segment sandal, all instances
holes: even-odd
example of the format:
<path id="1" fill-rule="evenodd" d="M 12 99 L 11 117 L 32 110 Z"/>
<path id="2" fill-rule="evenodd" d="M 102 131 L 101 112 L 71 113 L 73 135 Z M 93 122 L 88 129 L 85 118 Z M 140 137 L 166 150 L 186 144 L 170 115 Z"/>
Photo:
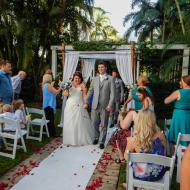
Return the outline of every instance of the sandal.
<path id="1" fill-rule="evenodd" d="M 126 162 L 125 159 L 122 159 L 122 160 L 118 158 L 119 159 L 115 159 L 115 162 L 119 164 L 121 163 L 125 163 Z"/>

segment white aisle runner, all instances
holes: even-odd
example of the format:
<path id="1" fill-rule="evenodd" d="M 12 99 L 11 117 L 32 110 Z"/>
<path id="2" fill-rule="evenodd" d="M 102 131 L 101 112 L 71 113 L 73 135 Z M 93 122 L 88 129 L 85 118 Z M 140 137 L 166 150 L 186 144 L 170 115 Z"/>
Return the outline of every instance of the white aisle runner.
<path id="1" fill-rule="evenodd" d="M 17 183 L 11 190 L 84 190 L 97 164 L 103 153 L 103 150 L 100 150 L 97 146 L 93 145 L 88 145 L 90 146 L 72 147 L 61 146 L 57 149 L 50 155 L 44 160 L 40 163 L 39 167 L 35 168 L 31 170 L 30 174 L 26 176 Z M 106 143 L 110 138 L 114 130 L 113 128 L 108 130 L 108 133 Z"/>

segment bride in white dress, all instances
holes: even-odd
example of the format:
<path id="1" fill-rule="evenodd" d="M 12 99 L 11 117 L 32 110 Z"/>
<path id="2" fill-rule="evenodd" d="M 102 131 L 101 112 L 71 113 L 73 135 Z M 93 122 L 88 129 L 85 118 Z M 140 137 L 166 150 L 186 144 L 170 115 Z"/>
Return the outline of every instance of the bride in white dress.
<path id="1" fill-rule="evenodd" d="M 82 74 L 80 72 L 76 72 L 73 77 L 72 86 L 69 91 L 65 91 L 63 95 L 68 96 L 65 109 L 64 112 L 64 118 L 63 139 L 63 144 L 66 145 L 80 146 L 83 145 L 92 144 L 93 136 L 94 136 L 94 132 L 89 115 L 86 109 L 83 108 L 84 102 L 84 100 L 86 97 L 87 90 L 85 84 L 81 82 L 83 82 Z"/>

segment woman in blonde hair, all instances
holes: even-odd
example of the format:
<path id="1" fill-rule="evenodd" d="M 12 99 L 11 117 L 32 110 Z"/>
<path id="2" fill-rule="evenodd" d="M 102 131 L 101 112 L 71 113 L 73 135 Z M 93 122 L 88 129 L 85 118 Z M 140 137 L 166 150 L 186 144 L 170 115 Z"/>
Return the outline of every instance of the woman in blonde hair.
<path id="1" fill-rule="evenodd" d="M 43 77 L 43 108 L 45 112 L 46 118 L 46 119 L 50 121 L 48 124 L 48 128 L 50 135 L 50 136 L 55 137 L 56 135 L 54 123 L 54 113 L 56 110 L 56 95 L 59 94 L 59 93 L 61 89 L 56 89 L 51 85 L 52 81 L 52 76 L 49 74 L 45 74 Z"/>
<path id="2" fill-rule="evenodd" d="M 125 152 L 126 155 L 127 151 L 139 153 L 147 153 L 152 154 L 165 155 L 166 140 L 164 135 L 163 135 L 157 126 L 156 122 L 156 118 L 154 112 L 149 109 L 144 109 L 140 111 L 136 117 L 134 122 L 135 124 L 135 134 L 133 137 L 129 137 L 128 140 L 127 146 Z M 153 164 L 133 163 L 134 175 L 134 177 L 139 179 L 141 180 L 152 181 L 156 181 L 162 178 L 165 172 L 165 168 L 159 165 Z"/>

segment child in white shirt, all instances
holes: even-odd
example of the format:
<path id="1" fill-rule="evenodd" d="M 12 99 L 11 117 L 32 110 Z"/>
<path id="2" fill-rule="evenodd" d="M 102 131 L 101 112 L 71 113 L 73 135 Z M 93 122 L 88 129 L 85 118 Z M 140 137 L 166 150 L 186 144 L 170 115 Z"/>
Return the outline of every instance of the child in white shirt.
<path id="1" fill-rule="evenodd" d="M 0 117 L 5 117 L 11 119 L 16 119 L 15 114 L 11 112 L 12 108 L 11 110 L 11 105 L 7 104 L 4 104 L 2 109 L 3 113 L 1 115 L 0 113 Z M 16 126 L 9 124 L 5 123 L 4 128 L 3 130 L 6 131 L 12 131 L 12 132 L 16 130 Z"/>
<path id="2" fill-rule="evenodd" d="M 21 99 L 19 99 L 15 101 L 14 100 L 13 104 L 15 112 L 15 116 L 17 120 L 18 118 L 19 122 L 20 120 L 21 128 L 25 128 L 25 125 L 27 122 L 23 112 L 24 106 L 24 101 Z"/>

